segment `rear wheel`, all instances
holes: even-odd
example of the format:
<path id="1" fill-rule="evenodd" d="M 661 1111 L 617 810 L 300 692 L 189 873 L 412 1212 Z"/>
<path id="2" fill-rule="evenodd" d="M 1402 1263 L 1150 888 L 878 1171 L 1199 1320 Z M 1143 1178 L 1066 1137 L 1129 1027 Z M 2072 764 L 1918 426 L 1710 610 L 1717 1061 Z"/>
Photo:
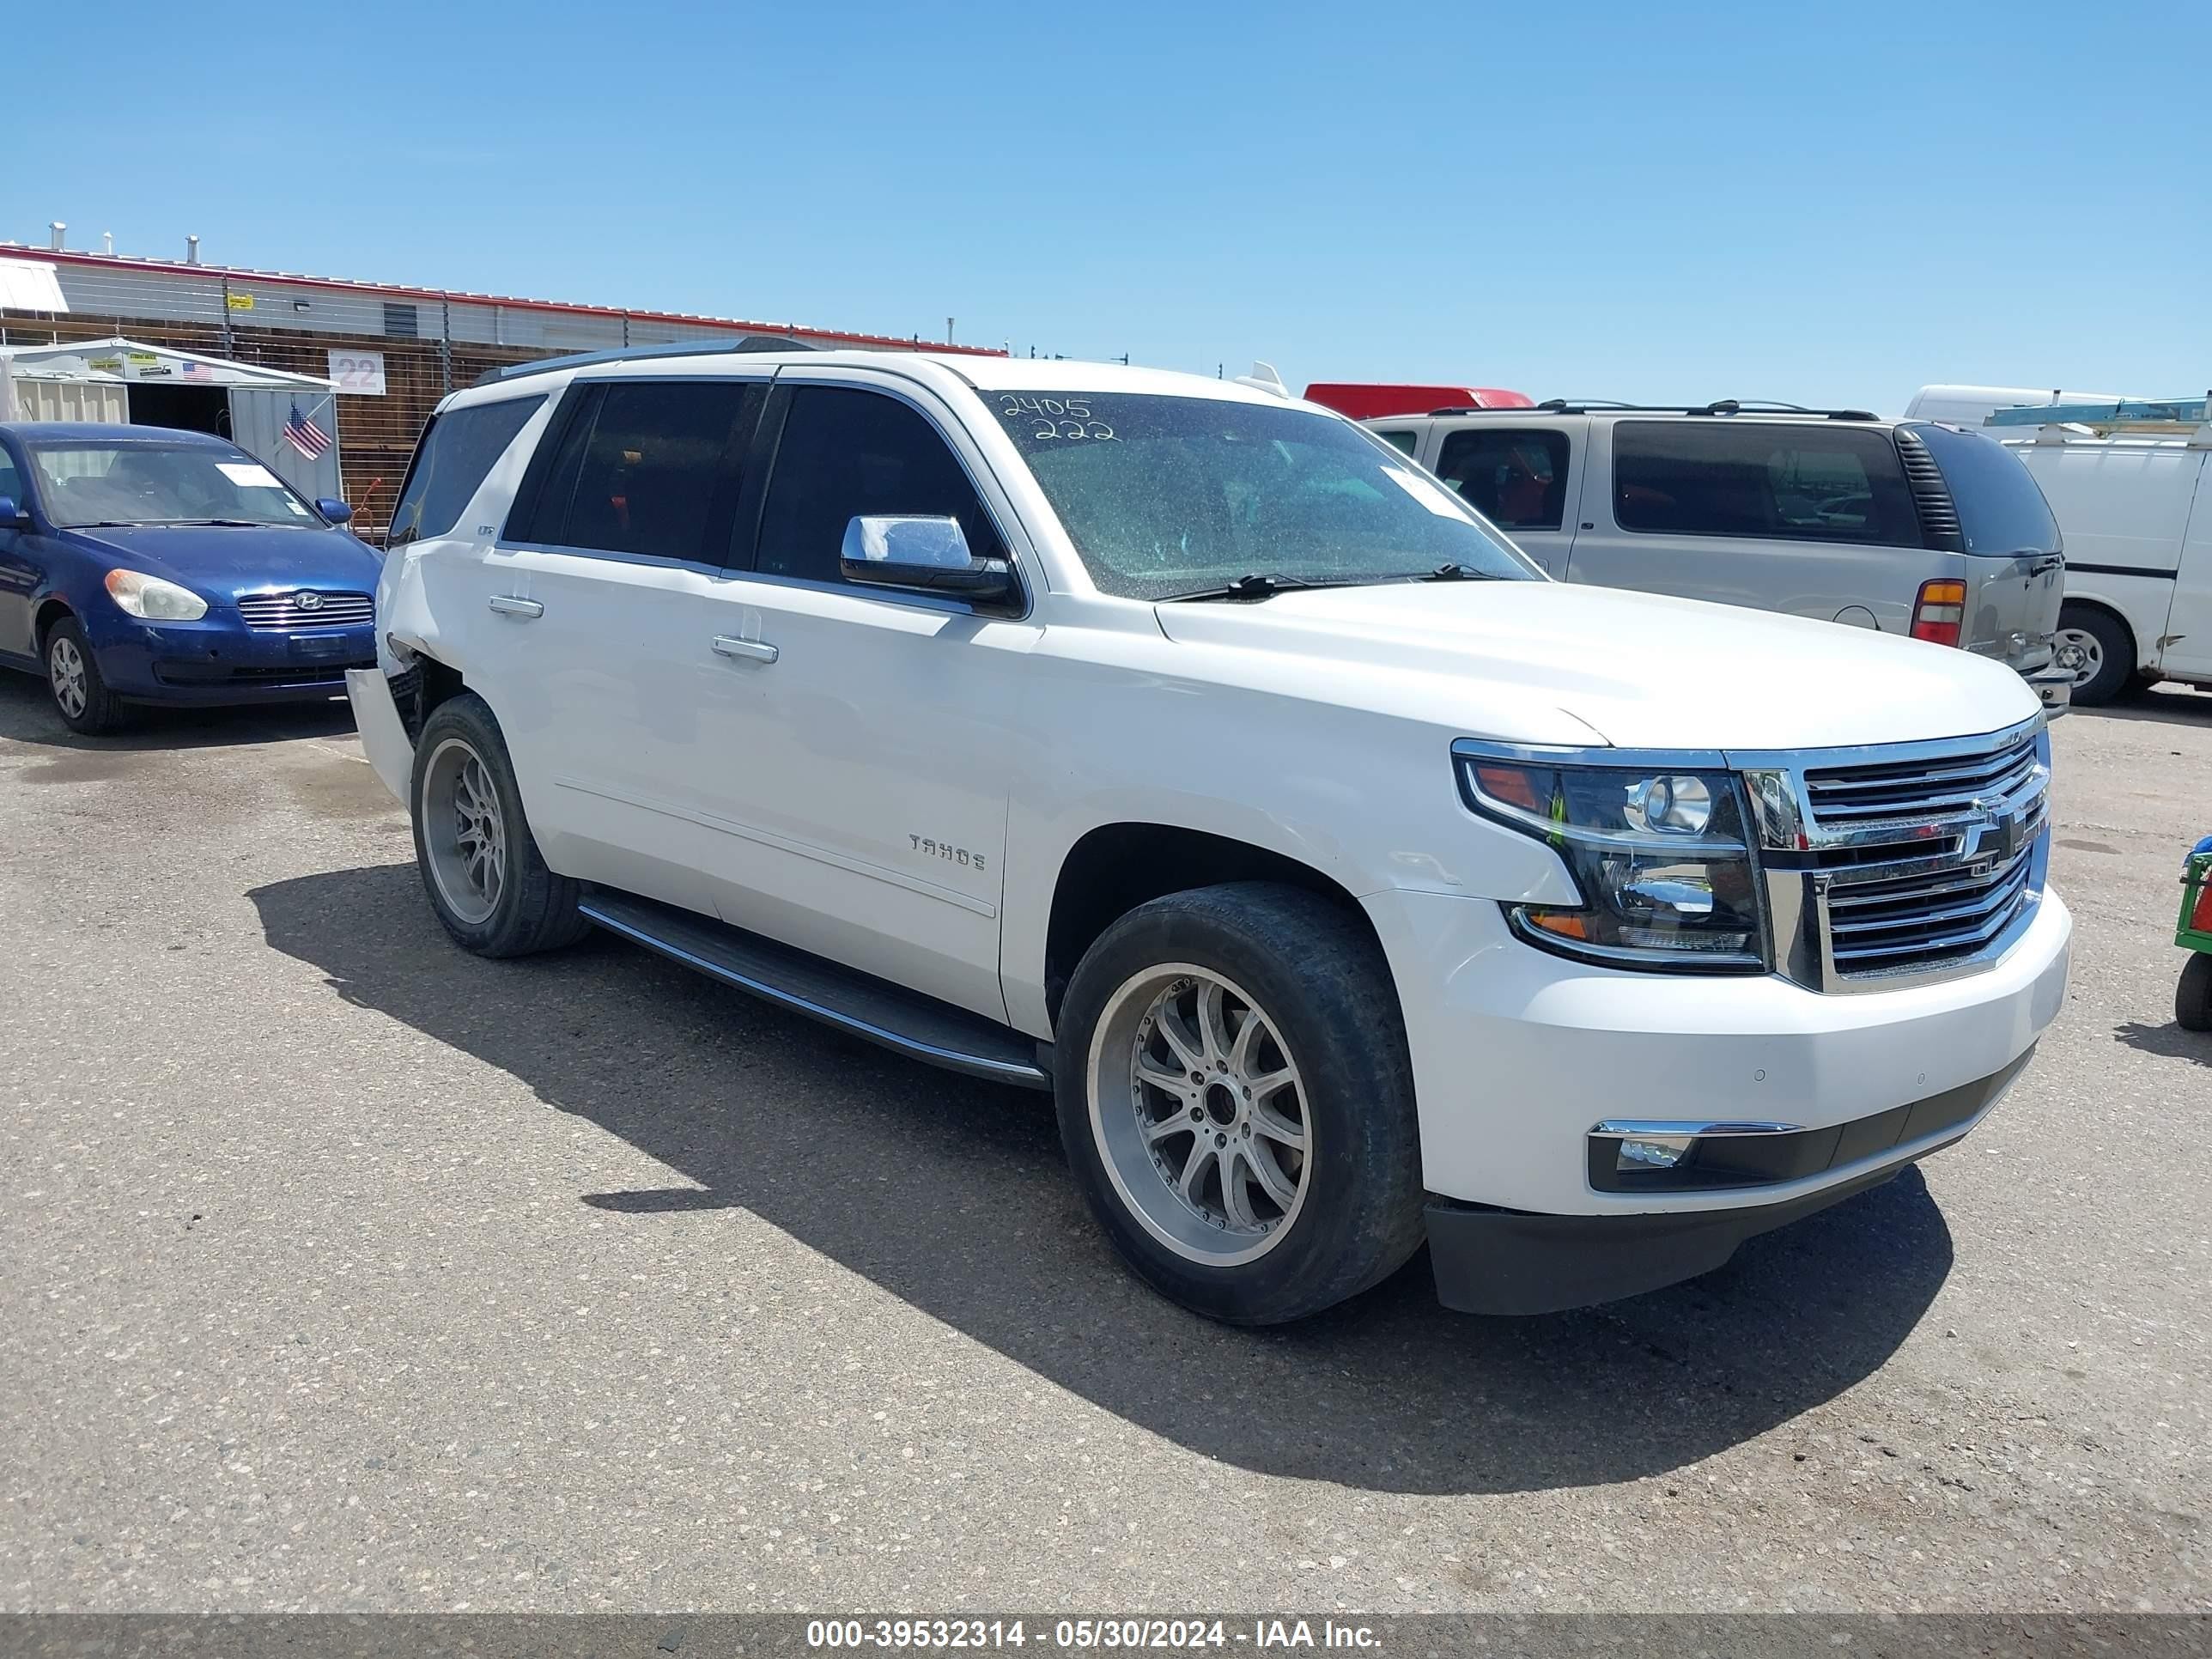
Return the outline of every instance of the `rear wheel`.
<path id="1" fill-rule="evenodd" d="M 2062 649 L 2071 648 L 2081 654 L 2070 700 L 2075 705 L 2093 707 L 2109 702 L 2136 682 L 2136 643 L 2126 624 L 2113 614 L 2096 605 L 2069 603 L 2063 606 L 2056 641 Z"/>
<path id="2" fill-rule="evenodd" d="M 1241 1325 L 1282 1322 L 1314 1313 L 1376 1283 L 1408 1259 L 1422 1238 L 1422 1195 L 1410 1060 L 1386 961 L 1360 919 L 1323 897 L 1275 884 L 1235 884 L 1168 896 L 1125 915 L 1091 947 L 1072 978 L 1058 1024 L 1056 1091 L 1063 1143 L 1087 1200 L 1126 1260 L 1155 1289 L 1202 1314 Z"/>
<path id="3" fill-rule="evenodd" d="M 495 957 L 521 956 L 573 943 L 590 927 L 578 912 L 579 884 L 548 869 L 529 830 L 504 738 L 489 706 L 471 692 L 441 702 L 426 721 L 416 746 L 411 794 L 415 842 L 426 889 L 440 920 L 454 939 L 473 953 Z"/>
<path id="4" fill-rule="evenodd" d="M 2193 952 L 2185 967 L 2176 992 L 2175 1012 L 2176 1020 L 2183 1028 L 2195 1031 L 2212 1030 L 2212 954 Z"/>
<path id="5" fill-rule="evenodd" d="M 54 623 L 43 643 L 49 688 L 58 714 L 71 730 L 85 735 L 102 735 L 114 731 L 125 723 L 126 705 L 109 690 L 100 674 L 96 659 L 76 620 L 66 617 Z"/>

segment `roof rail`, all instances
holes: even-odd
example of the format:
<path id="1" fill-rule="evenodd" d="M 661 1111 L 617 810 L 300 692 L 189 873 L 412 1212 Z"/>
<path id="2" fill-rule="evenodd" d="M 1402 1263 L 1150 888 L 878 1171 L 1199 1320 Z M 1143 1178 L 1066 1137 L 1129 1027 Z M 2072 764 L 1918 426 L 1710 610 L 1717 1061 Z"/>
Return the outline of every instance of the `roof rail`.
<path id="1" fill-rule="evenodd" d="M 541 374 L 607 363 L 672 356 L 687 356 L 775 351 L 811 351 L 823 349 L 787 337 L 750 333 L 732 341 L 617 348 L 598 351 L 566 355 L 489 369 L 471 384 L 481 386 Z"/>
<path id="2" fill-rule="evenodd" d="M 1539 410 L 1553 413 L 1649 413 L 1710 416 L 1729 416 L 1742 413 L 1800 415 L 1832 420 L 1870 421 L 1880 418 L 1871 411 L 1859 409 L 1818 409 L 1771 400 L 1721 399 L 1704 405 L 1632 404 L 1603 399 L 1551 399 L 1535 405 Z"/>

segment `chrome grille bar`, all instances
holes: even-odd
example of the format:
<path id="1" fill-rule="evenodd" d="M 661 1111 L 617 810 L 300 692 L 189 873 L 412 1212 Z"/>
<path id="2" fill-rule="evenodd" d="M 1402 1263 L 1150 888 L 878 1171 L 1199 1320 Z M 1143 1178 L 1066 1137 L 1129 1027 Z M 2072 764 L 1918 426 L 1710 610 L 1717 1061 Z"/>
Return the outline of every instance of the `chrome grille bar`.
<path id="1" fill-rule="evenodd" d="M 359 626 L 374 621 L 374 600 L 368 593 L 295 590 L 241 596 L 237 602 L 239 612 L 249 629 L 294 631 L 313 628 Z"/>
<path id="2" fill-rule="evenodd" d="M 2049 781 L 2039 717 L 1988 737 L 1802 757 L 1729 757 L 1742 768 L 1758 823 L 1778 970 L 1811 988 L 1830 992 L 1880 990 L 1978 971 L 1994 962 L 2036 909 L 2047 857 Z"/>

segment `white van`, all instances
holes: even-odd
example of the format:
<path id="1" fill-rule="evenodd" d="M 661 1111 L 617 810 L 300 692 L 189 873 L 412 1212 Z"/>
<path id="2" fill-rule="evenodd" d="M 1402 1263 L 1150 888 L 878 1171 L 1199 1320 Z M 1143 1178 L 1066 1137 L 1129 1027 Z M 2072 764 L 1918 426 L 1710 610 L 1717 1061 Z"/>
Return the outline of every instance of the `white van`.
<path id="1" fill-rule="evenodd" d="M 2162 678 L 2212 687 L 2212 422 L 2124 422 L 1984 428 L 2021 459 L 2041 489 L 2062 528 L 2067 567 L 2058 642 L 2079 653 L 2073 701 L 2087 706 L 2105 702 L 2136 685 Z"/>
<path id="2" fill-rule="evenodd" d="M 1918 391 L 1905 411 L 1905 419 L 1933 421 L 1978 428 L 1996 410 L 2021 407 L 2078 404 L 2117 403 L 2132 395 L 2046 388 L 2031 388 L 1967 385 L 1930 385 Z"/>

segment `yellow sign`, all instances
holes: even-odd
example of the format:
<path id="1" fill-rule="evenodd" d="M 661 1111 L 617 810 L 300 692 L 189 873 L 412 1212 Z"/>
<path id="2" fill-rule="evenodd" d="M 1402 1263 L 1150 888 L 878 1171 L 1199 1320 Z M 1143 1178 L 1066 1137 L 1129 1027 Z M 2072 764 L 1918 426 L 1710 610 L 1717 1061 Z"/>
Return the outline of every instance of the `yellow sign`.
<path id="1" fill-rule="evenodd" d="M 105 372 L 119 372 L 124 367 L 122 359 L 115 357 L 88 358 L 87 366 L 93 370 Z"/>
<path id="2" fill-rule="evenodd" d="M 158 362 L 159 359 L 155 353 L 133 350 L 126 354 L 130 362 L 135 364 L 149 364 Z"/>
<path id="3" fill-rule="evenodd" d="M 234 311 L 250 311 L 255 308 L 255 300 L 252 295 L 232 293 L 226 295 L 226 302 L 228 308 Z"/>

